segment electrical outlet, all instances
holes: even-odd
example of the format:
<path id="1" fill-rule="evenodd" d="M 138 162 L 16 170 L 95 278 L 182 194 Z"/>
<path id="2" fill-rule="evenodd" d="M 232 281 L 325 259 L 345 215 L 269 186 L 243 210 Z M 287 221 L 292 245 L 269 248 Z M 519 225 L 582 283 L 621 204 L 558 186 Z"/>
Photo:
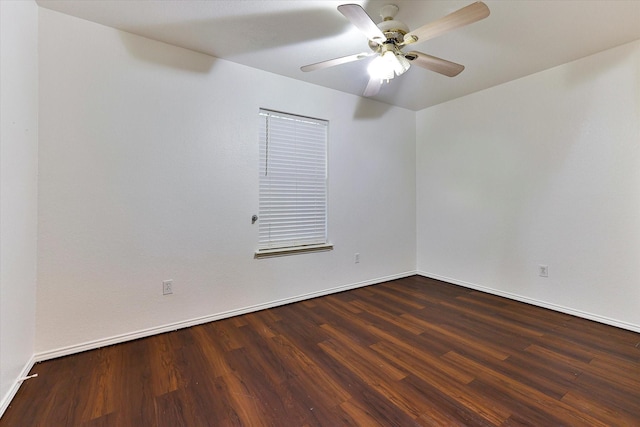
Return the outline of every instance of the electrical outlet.
<path id="1" fill-rule="evenodd" d="M 538 268 L 539 276 L 542 277 L 548 277 L 548 266 L 546 265 L 539 265 Z"/>
<path id="2" fill-rule="evenodd" d="M 360 262 L 360 253 L 355 253 L 354 256 L 354 261 L 356 264 Z"/>
<path id="3" fill-rule="evenodd" d="M 172 290 L 173 280 L 166 280 L 162 282 L 163 288 L 163 295 L 168 295 L 173 293 Z"/>

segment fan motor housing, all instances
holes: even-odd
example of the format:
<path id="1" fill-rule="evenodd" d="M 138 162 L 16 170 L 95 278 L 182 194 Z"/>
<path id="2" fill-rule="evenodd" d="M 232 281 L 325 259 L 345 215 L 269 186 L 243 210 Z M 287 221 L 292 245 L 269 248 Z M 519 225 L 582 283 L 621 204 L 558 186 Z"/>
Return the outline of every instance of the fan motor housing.
<path id="1" fill-rule="evenodd" d="M 395 15 L 398 11 L 398 7 L 394 5 L 387 5 L 382 8 L 380 15 L 383 19 L 383 21 L 376 25 L 382 31 L 386 38 L 385 43 L 401 44 L 404 40 L 404 35 L 410 31 L 407 25 L 400 21 L 394 19 Z M 369 43 L 370 48 L 374 51 L 378 50 L 380 45 L 375 42 L 371 41 Z"/>

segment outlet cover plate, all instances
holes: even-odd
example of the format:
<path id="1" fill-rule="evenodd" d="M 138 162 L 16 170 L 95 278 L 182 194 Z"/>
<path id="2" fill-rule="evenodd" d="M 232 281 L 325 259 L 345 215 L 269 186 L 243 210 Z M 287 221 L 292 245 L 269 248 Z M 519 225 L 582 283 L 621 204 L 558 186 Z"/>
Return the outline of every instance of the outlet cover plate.
<path id="1" fill-rule="evenodd" d="M 163 295 L 168 295 L 174 293 L 172 292 L 173 280 L 166 280 L 162 282 L 163 288 Z"/>
<path id="2" fill-rule="evenodd" d="M 539 276 L 542 277 L 548 277 L 548 266 L 546 265 L 539 265 L 538 268 Z"/>

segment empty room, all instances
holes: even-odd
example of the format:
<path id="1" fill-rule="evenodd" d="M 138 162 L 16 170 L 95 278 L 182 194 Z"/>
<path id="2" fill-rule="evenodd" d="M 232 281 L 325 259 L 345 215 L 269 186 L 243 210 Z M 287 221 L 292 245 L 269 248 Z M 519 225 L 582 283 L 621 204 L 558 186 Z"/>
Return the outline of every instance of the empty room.
<path id="1" fill-rule="evenodd" d="M 640 1 L 556 0 L 293 1 L 115 0 L 0 0 L 0 427 L 27 426 L 640 426 Z"/>

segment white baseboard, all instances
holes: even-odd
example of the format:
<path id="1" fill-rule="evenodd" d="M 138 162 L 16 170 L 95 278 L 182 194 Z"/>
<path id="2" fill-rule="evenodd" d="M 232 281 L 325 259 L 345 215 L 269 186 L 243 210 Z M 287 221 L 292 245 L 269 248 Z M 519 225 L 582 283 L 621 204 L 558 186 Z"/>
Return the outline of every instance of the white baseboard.
<path id="1" fill-rule="evenodd" d="M 527 297 L 487 287 L 480 285 L 435 274 L 421 271 L 417 271 L 417 275 L 438 280 L 495 295 L 522 302 L 541 307 L 583 318 L 612 326 L 636 332 L 640 332 L 640 325 L 633 324 L 587 312 Z"/>
<path id="2" fill-rule="evenodd" d="M 388 281 L 416 275 L 417 271 L 406 272 L 335 287 L 323 290 L 255 305 L 173 323 L 96 340 L 42 352 L 35 353 L 35 360 L 38 362 L 116 344 L 128 341 L 198 325 L 239 315 L 288 304 L 335 293 Z"/>
<path id="3" fill-rule="evenodd" d="M 36 359 L 32 356 L 31 358 L 25 365 L 17 377 L 12 386 L 3 397 L 0 403 L 0 419 L 4 413 L 9 406 L 12 400 L 18 391 L 23 382 L 18 379 L 26 377 L 36 363 Z"/>
<path id="4" fill-rule="evenodd" d="M 160 326 L 132 332 L 47 351 L 36 353 L 25 366 L 19 378 L 26 377 L 34 364 L 38 362 L 124 342 L 206 323 L 248 313 L 318 297 L 415 275 L 434 279 L 522 302 L 587 319 L 640 333 L 640 326 L 563 306 L 463 281 L 422 271 L 408 271 L 402 273 L 339 286 L 323 290 L 246 307 Z M 9 390 L 0 403 L 0 418 L 8 407 L 19 388 L 22 382 L 16 381 L 13 387 Z"/>

